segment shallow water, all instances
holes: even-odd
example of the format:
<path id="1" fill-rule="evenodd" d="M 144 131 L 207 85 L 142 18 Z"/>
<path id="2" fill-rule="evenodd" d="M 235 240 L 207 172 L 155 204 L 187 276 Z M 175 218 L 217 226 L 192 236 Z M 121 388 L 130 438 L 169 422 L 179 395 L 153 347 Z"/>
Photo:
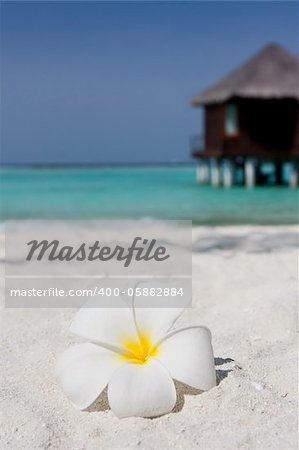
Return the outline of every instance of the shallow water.
<path id="1" fill-rule="evenodd" d="M 199 186 L 196 182 L 196 170 L 194 166 L 168 166 L 144 167 L 44 168 L 2 168 L 0 173 L 2 198 L 1 205 L 1 219 L 26 219 L 30 218 L 49 219 L 139 218 L 143 217 L 165 219 L 192 219 L 194 224 L 217 225 L 240 224 L 298 224 L 298 190 L 290 189 L 286 187 L 261 187 L 249 190 L 243 187 L 235 187 L 228 189 Z"/>

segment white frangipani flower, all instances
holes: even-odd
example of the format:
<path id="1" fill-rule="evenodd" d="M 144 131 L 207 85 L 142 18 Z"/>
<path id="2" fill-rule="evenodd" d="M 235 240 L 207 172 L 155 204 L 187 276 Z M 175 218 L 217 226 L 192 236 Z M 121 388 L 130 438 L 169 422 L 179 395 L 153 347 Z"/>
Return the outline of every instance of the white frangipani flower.
<path id="1" fill-rule="evenodd" d="M 82 308 L 76 315 L 70 327 L 71 332 L 89 341 L 69 348 L 59 357 L 56 373 L 63 390 L 76 407 L 84 409 L 94 402 L 107 385 L 109 405 L 114 413 L 120 418 L 132 416 L 153 417 L 168 413 L 174 408 L 176 401 L 176 392 L 173 378 L 192 387 L 205 391 L 215 386 L 216 377 L 210 331 L 204 327 L 197 326 L 170 331 L 175 321 L 185 308 L 139 308 L 135 306 L 131 308 Z"/>

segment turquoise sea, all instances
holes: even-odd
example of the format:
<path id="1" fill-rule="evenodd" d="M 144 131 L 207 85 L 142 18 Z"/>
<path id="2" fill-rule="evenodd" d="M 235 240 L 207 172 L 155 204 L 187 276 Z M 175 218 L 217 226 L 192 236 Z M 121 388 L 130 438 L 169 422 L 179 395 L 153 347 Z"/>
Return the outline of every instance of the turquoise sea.
<path id="1" fill-rule="evenodd" d="M 42 168 L 22 167 L 1 169 L 1 220 L 12 219 L 58 219 L 131 218 L 192 219 L 194 224 L 209 225 L 250 224 L 298 224 L 298 190 L 290 189 L 286 187 L 261 187 L 249 190 L 243 187 L 235 187 L 228 189 L 199 186 L 196 182 L 196 166 L 122 166 L 120 167 L 72 167 Z"/>

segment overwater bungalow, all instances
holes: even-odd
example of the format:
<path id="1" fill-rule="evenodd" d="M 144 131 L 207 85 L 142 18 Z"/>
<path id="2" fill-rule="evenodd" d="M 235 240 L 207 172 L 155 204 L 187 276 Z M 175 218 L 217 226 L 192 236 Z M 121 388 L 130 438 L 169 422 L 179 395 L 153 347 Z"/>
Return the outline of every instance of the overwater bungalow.
<path id="1" fill-rule="evenodd" d="M 205 90 L 193 99 L 192 106 L 204 108 L 204 135 L 191 138 L 191 149 L 193 157 L 198 158 L 198 183 L 211 183 L 216 186 L 223 184 L 227 187 L 239 183 L 249 186 L 271 182 L 275 184 L 287 184 L 297 187 L 299 175 L 299 58 L 278 45 L 271 44 L 265 47 L 261 51 L 216 84 Z"/>

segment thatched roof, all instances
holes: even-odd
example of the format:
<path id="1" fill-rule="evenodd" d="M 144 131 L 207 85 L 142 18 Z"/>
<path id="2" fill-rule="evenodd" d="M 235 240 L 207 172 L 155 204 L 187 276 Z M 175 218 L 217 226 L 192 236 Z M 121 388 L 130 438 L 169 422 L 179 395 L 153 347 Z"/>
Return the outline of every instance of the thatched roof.
<path id="1" fill-rule="evenodd" d="M 229 74 L 219 82 L 205 90 L 192 100 L 192 105 L 196 106 L 213 103 L 221 103 L 233 97 L 254 98 L 294 98 L 299 100 L 299 58 L 278 45 L 270 44 L 238 68 Z"/>

